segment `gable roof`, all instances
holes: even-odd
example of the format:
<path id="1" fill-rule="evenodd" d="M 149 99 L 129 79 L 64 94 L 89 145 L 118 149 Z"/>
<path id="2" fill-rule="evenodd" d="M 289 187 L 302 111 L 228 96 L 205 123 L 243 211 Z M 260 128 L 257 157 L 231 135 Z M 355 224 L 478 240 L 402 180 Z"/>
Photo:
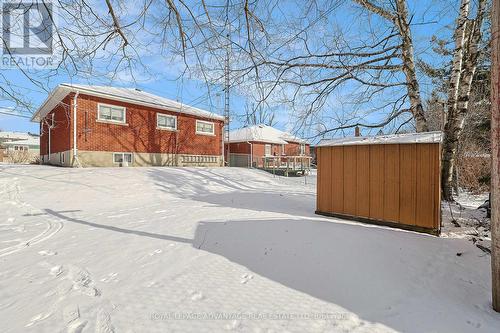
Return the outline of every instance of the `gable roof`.
<path id="1" fill-rule="evenodd" d="M 321 140 L 317 147 L 327 146 L 361 145 L 376 144 L 397 144 L 420 143 L 440 143 L 442 139 L 442 132 L 438 131 L 433 132 L 411 133 L 375 136 L 369 137 L 350 137 L 325 140 Z"/>
<path id="2" fill-rule="evenodd" d="M 60 84 L 52 91 L 44 102 L 35 113 L 31 119 L 32 121 L 39 122 L 53 109 L 70 93 L 74 92 L 78 92 L 82 94 L 94 96 L 133 104 L 146 106 L 164 110 L 188 114 L 204 118 L 219 120 L 224 120 L 223 116 L 159 96 L 136 89 L 132 88 L 124 88 L 104 86 L 69 84 Z"/>
<path id="3" fill-rule="evenodd" d="M 230 132 L 229 137 L 229 142 L 239 142 L 254 141 L 271 143 L 278 144 L 286 144 L 289 142 L 306 143 L 306 141 L 291 134 L 287 132 L 284 132 L 267 125 L 260 124 L 248 127 L 241 128 Z"/>

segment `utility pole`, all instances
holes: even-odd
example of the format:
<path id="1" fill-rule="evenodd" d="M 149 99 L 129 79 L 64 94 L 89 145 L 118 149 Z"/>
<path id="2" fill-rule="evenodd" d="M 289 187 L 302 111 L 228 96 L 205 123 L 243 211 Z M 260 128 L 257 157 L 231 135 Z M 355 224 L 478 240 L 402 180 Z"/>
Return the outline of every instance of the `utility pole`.
<path id="1" fill-rule="evenodd" d="M 495 311 L 500 312 L 500 0 L 493 0 L 492 17 L 492 34 L 491 55 L 492 59 L 491 70 L 491 97 L 492 101 L 491 106 L 492 119 L 491 124 L 491 143 L 492 147 L 491 152 L 492 159 L 491 182 L 491 200 L 490 202 L 492 210 L 491 219 L 491 228 L 492 250 L 491 255 L 492 277 L 492 306 Z"/>
<path id="2" fill-rule="evenodd" d="M 230 72 L 230 67 L 229 62 L 231 47 L 230 36 L 231 35 L 227 34 L 227 38 L 226 55 L 224 72 L 225 76 L 225 86 L 224 90 L 225 94 L 224 95 L 225 99 L 224 112 L 225 123 L 224 130 L 224 141 L 227 145 L 226 153 L 227 157 L 226 165 L 230 167 L 230 147 L 229 143 L 230 123 L 230 112 L 229 107 L 230 97 L 229 92 L 230 94 L 230 80 L 229 76 Z"/>

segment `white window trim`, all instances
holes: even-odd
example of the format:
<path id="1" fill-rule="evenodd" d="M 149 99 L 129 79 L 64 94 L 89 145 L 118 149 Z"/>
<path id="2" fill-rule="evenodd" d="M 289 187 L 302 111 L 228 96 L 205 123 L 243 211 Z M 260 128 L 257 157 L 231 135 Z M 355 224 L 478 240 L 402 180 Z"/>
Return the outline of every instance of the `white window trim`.
<path id="1" fill-rule="evenodd" d="M 196 134 L 200 135 L 204 135 L 213 136 L 215 135 L 215 123 L 213 122 L 198 120 L 196 120 L 195 128 Z M 212 132 L 210 133 L 206 132 L 202 132 L 198 131 L 198 123 L 211 124 L 212 126 Z"/>
<path id="2" fill-rule="evenodd" d="M 127 124 L 126 121 L 127 112 L 126 107 L 115 105 L 103 103 L 98 103 L 97 106 L 97 121 L 100 122 L 110 123 L 119 124 Z M 106 119 L 101 119 L 100 116 L 100 107 L 102 106 L 109 107 L 117 109 L 122 109 L 124 114 L 123 121 L 110 120 Z"/>
<path id="3" fill-rule="evenodd" d="M 265 156 L 272 156 L 272 144 L 265 144 L 265 150 L 264 152 Z M 268 145 L 270 147 L 269 152 L 270 150 L 270 154 L 267 154 L 267 149 Z"/>
<path id="4" fill-rule="evenodd" d="M 177 116 L 158 112 L 157 114 L 156 121 L 157 121 L 156 128 L 162 130 L 177 131 L 178 125 L 177 120 Z M 173 118 L 175 119 L 175 128 L 167 127 L 160 126 L 158 122 L 160 116 L 163 116 Z"/>
<path id="5" fill-rule="evenodd" d="M 133 153 L 129 152 L 113 152 L 113 157 L 112 155 L 113 160 L 113 164 L 119 164 L 124 162 L 116 162 L 115 159 L 115 155 L 119 155 L 118 154 L 122 155 L 122 158 L 124 154 L 130 154 L 131 156 L 131 162 L 127 162 L 127 163 L 131 163 L 131 165 L 134 161 L 134 157 Z"/>

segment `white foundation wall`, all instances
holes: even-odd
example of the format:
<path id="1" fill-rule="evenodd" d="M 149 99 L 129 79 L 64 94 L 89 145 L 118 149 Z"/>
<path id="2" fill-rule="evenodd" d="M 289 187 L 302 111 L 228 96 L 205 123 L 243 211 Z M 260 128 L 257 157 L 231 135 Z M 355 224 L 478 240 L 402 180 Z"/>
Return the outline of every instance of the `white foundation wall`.
<path id="1" fill-rule="evenodd" d="M 127 163 L 129 167 L 152 166 L 168 166 L 191 167 L 213 167 L 222 166 L 223 161 L 222 156 L 214 155 L 199 155 L 177 154 L 153 153 L 116 152 L 94 151 L 78 151 L 78 162 L 75 163 L 72 150 L 50 154 L 50 160 L 48 155 L 40 155 L 40 163 L 46 164 L 62 166 L 101 167 L 122 167 L 124 163 L 114 163 L 114 153 L 128 153 L 132 154 L 132 163 Z"/>

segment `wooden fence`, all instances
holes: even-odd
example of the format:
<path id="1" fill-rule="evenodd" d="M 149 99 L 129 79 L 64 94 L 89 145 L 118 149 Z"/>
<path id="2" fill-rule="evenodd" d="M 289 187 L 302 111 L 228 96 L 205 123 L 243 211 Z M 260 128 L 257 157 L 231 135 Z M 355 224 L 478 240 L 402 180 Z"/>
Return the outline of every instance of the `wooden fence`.
<path id="1" fill-rule="evenodd" d="M 439 235 L 440 229 L 440 143 L 412 143 L 410 144 L 384 144 L 317 147 L 318 170 L 317 193 L 317 214 L 347 218 L 370 223 L 381 224 Z"/>

